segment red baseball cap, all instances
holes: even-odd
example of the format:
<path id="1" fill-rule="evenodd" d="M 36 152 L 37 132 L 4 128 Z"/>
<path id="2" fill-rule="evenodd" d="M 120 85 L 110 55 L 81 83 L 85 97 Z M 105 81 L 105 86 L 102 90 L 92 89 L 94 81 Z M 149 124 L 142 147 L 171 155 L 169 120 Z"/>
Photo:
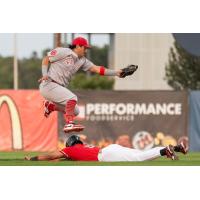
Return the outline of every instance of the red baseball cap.
<path id="1" fill-rule="evenodd" d="M 91 47 L 88 43 L 88 41 L 84 38 L 82 37 L 78 37 L 74 39 L 73 38 L 72 45 L 76 45 L 83 46 L 87 48 L 91 48 Z"/>

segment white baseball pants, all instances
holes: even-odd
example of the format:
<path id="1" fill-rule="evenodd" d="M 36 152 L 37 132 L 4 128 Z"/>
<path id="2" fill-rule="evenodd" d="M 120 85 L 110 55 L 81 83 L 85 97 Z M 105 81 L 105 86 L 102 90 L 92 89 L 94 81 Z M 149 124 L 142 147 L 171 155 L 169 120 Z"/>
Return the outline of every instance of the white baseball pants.
<path id="1" fill-rule="evenodd" d="M 143 150 L 145 151 L 130 148 L 124 147 L 117 144 L 112 144 L 102 149 L 98 156 L 99 161 L 107 162 L 128 161 L 139 161 L 152 160 L 157 158 L 161 156 L 160 154 L 160 150 L 166 147 L 156 147 L 149 150 Z"/>
<path id="2" fill-rule="evenodd" d="M 68 89 L 60 85 L 49 80 L 42 82 L 39 87 L 41 95 L 47 100 L 52 102 L 56 104 L 61 110 L 65 111 L 65 108 L 67 101 L 72 100 L 76 100 L 77 102 L 77 96 Z M 74 114 L 77 115 L 79 114 L 79 109 L 77 105 L 75 107 Z"/>

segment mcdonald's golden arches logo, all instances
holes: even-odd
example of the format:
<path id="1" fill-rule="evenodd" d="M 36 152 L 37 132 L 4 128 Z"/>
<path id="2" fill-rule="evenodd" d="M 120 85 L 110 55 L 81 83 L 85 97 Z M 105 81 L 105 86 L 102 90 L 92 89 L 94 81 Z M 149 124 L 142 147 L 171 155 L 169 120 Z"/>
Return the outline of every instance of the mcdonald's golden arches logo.
<path id="1" fill-rule="evenodd" d="M 12 98 L 10 96 L 6 95 L 1 95 L 0 98 L 0 109 L 3 104 L 6 103 L 8 107 L 10 116 L 10 119 L 7 120 L 11 120 L 12 130 L 12 139 L 13 149 L 15 150 L 19 150 L 23 149 L 22 134 L 22 128 L 20 120 L 20 116 L 16 105 Z"/>

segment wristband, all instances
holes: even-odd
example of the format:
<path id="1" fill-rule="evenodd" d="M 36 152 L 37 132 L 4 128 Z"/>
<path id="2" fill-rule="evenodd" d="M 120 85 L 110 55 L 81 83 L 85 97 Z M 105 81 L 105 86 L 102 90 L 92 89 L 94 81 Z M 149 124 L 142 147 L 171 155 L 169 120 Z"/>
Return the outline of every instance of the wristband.
<path id="1" fill-rule="evenodd" d="M 43 76 L 47 76 L 48 70 L 48 66 L 46 65 L 42 65 L 42 74 Z"/>
<path id="2" fill-rule="evenodd" d="M 105 69 L 102 65 L 100 68 L 100 70 L 99 74 L 103 76 L 105 75 Z"/>
<path id="3" fill-rule="evenodd" d="M 107 69 L 102 66 L 100 68 L 99 74 L 103 76 L 117 76 L 117 71 L 116 70 L 108 69 Z"/>

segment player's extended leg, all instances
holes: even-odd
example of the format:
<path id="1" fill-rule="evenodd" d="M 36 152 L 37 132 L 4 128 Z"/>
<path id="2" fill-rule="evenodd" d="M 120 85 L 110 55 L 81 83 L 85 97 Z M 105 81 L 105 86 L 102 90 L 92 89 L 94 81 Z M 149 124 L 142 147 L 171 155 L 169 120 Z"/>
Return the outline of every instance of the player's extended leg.
<path id="1" fill-rule="evenodd" d="M 178 158 L 174 151 L 174 147 L 171 145 L 170 145 L 166 147 L 155 147 L 151 149 L 138 152 L 139 153 L 135 154 L 135 159 L 136 157 L 137 161 L 142 161 L 153 160 L 161 156 L 166 156 L 166 157 L 171 159 L 174 160 L 178 160 Z"/>
<path id="2" fill-rule="evenodd" d="M 142 151 L 140 150 L 129 148 L 123 147 L 119 145 L 115 144 L 112 144 L 102 149 L 102 153 L 100 155 L 99 161 L 106 161 L 110 162 L 115 161 L 141 161 L 152 160 L 162 156 L 166 156 L 174 160 L 178 159 L 173 149 L 174 148 L 171 144 L 167 147 L 157 147 L 147 150 Z"/>
<path id="3" fill-rule="evenodd" d="M 66 120 L 66 124 L 63 129 L 64 132 L 67 133 L 75 131 L 77 132 L 82 131 L 85 127 L 80 124 L 75 124 L 74 121 L 75 113 L 76 109 L 75 109 L 77 105 L 77 101 L 74 97 L 73 99 L 68 100 L 66 104 L 66 110 L 65 108 L 66 113 L 65 116 Z"/>

